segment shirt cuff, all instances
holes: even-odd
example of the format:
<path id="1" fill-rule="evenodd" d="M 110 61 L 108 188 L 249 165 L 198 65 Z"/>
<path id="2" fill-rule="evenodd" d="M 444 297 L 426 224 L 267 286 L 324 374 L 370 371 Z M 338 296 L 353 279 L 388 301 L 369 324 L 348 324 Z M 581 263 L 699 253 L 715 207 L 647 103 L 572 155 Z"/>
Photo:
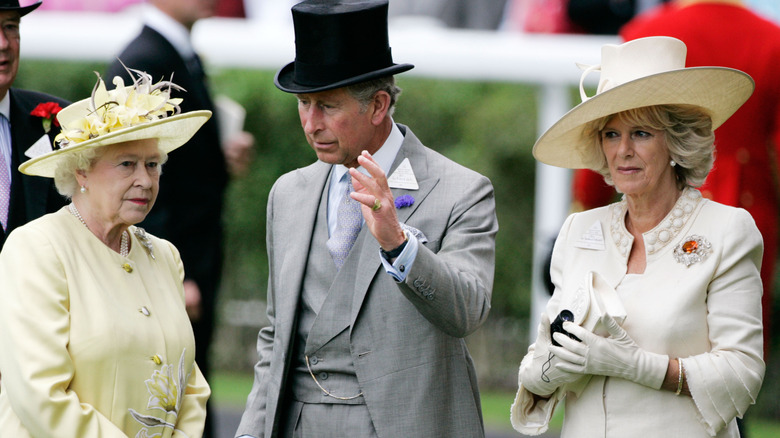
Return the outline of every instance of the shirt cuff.
<path id="1" fill-rule="evenodd" d="M 384 256 L 380 251 L 380 260 L 387 273 L 393 277 L 396 282 L 400 283 L 405 281 L 407 274 L 411 269 L 417 254 L 419 246 L 419 242 L 416 236 L 411 233 L 407 230 L 403 230 L 408 241 L 405 247 L 401 253 L 392 264 Z"/>

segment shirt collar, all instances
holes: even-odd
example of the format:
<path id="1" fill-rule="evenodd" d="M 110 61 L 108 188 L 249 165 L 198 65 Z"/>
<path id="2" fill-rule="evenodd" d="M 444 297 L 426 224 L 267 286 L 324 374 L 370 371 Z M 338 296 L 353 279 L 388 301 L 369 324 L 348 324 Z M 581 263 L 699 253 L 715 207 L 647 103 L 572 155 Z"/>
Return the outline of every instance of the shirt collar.
<path id="1" fill-rule="evenodd" d="M 393 163 L 403 143 L 404 137 L 397 125 L 391 119 L 392 125 L 391 132 L 381 147 L 372 155 L 374 159 L 383 171 L 388 174 Z M 333 166 L 333 181 L 338 182 L 349 169 L 341 163 Z M 369 172 L 360 165 L 357 170 L 367 175 Z"/>
<path id="2" fill-rule="evenodd" d="M 156 7 L 147 4 L 143 9 L 143 15 L 145 24 L 165 37 L 174 47 L 183 59 L 188 59 L 194 56 L 195 52 L 191 42 L 189 30 L 183 25 L 166 14 Z"/>
<path id="3" fill-rule="evenodd" d="M 5 94 L 5 95 L 0 102 L 0 114 L 4 115 L 10 122 L 10 91 Z"/>

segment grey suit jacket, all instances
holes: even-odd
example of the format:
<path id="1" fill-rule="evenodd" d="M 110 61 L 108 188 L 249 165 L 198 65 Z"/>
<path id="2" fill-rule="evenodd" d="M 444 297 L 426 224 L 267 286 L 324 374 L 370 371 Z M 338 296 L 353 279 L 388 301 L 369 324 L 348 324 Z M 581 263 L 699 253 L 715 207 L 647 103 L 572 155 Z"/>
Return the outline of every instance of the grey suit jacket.
<path id="1" fill-rule="evenodd" d="M 354 270 L 354 275 L 339 275 L 340 287 L 353 293 L 351 312 L 344 320 L 349 329 L 351 352 L 358 380 L 377 433 L 381 437 L 478 437 L 484 435 L 479 395 L 474 367 L 463 338 L 477 329 L 488 317 L 494 272 L 495 235 L 498 229 L 492 185 L 487 178 L 457 164 L 422 145 L 407 127 L 398 125 L 406 137 L 391 170 L 408 157 L 419 183 L 419 191 L 392 189 L 395 197 L 408 193 L 416 199 L 413 206 L 396 210 L 400 221 L 421 230 L 430 241 L 420 247 L 415 261 L 404 283 L 397 283 L 381 266 L 378 244 L 366 227 L 362 229 L 345 268 Z M 286 386 L 298 305 L 305 268 L 310 263 L 333 263 L 329 260 L 307 260 L 318 206 L 332 165 L 317 162 L 280 177 L 271 190 L 267 211 L 267 245 L 269 256 L 269 277 L 267 295 L 269 326 L 259 331 L 257 349 L 260 358 L 255 367 L 255 379 L 237 434 L 264 437 L 276 436 L 283 397 L 290 392 Z M 311 354 L 346 327 L 334 322 L 323 337 L 309 338 L 305 351 Z"/>

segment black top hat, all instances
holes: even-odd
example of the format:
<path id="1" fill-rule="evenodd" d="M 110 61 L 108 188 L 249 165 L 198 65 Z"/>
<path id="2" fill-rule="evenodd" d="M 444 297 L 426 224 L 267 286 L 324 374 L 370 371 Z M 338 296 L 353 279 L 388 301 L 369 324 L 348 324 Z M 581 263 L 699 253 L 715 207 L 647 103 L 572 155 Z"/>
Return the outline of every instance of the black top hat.
<path id="1" fill-rule="evenodd" d="M 283 91 L 290 93 L 313 93 L 342 87 L 403 72 L 414 67 L 410 64 L 393 64 L 388 38 L 387 1 L 342 1 L 306 0 L 292 7 L 296 44 L 296 59 L 279 70 L 275 78 L 275 85 Z"/>
<path id="2" fill-rule="evenodd" d="M 19 11 L 20 16 L 24 16 L 35 9 L 41 5 L 42 1 L 23 7 L 21 7 L 18 0 L 0 0 L 0 12 L 5 11 Z"/>

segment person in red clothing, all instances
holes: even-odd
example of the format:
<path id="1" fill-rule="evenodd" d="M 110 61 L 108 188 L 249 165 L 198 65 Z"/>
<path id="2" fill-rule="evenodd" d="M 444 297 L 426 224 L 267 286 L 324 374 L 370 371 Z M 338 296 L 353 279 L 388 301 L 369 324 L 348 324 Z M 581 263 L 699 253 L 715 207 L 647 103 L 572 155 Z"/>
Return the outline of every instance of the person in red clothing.
<path id="1" fill-rule="evenodd" d="M 649 36 L 671 36 L 681 40 L 688 46 L 687 67 L 716 65 L 730 67 L 747 72 L 754 80 L 757 88 L 749 100 L 725 123 L 715 131 L 716 160 L 712 171 L 701 189 L 703 195 L 720 203 L 743 208 L 750 212 L 763 236 L 765 246 L 761 274 L 764 290 L 762 301 L 763 310 L 765 358 L 769 348 L 772 301 L 772 291 L 778 235 L 778 213 L 780 209 L 780 187 L 778 183 L 778 152 L 780 148 L 780 82 L 777 77 L 780 67 L 780 27 L 748 9 L 741 0 L 677 0 L 637 16 L 621 29 L 620 36 L 626 41 Z M 615 195 L 614 189 L 606 185 L 600 175 L 585 169 L 575 172 L 573 197 L 576 209 L 588 209 L 609 203 Z"/>

